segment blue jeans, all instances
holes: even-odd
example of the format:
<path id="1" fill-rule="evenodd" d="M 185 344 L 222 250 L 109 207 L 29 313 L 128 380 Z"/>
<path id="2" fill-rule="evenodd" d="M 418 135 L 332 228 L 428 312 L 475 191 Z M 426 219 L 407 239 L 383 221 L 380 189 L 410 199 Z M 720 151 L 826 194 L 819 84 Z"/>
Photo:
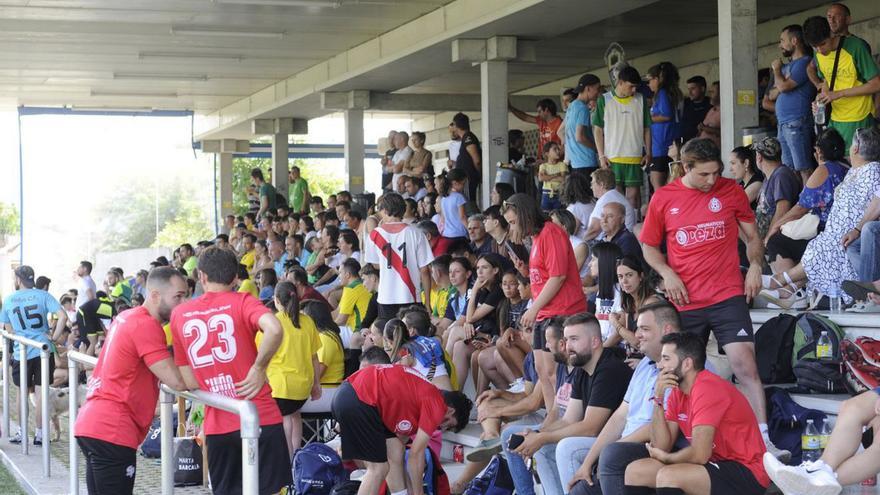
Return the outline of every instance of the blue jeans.
<path id="1" fill-rule="evenodd" d="M 552 197 L 551 198 L 547 192 L 542 192 L 541 206 L 542 210 L 550 211 L 557 209 L 562 208 L 562 205 L 558 194 Z"/>
<path id="2" fill-rule="evenodd" d="M 807 115 L 794 120 L 778 124 L 777 136 L 782 148 L 782 162 L 787 166 L 797 171 L 813 168 L 816 166 L 812 155 L 813 151 L 812 145 L 813 141 L 813 119 L 811 115 Z"/>
<path id="3" fill-rule="evenodd" d="M 559 474 L 560 485 L 562 489 L 561 493 L 568 494 L 567 486 L 585 459 L 596 439 L 595 437 L 570 437 L 560 440 L 556 446 L 556 463 Z M 542 477 L 542 487 L 544 482 Z"/>
<path id="4" fill-rule="evenodd" d="M 501 443 L 516 490 L 517 495 L 535 495 L 534 481 L 530 471 L 526 465 L 524 459 L 519 455 L 510 451 L 507 446 L 511 435 L 520 433 L 527 429 L 536 430 L 540 428 L 539 424 L 533 425 L 510 425 L 501 432 Z M 556 466 L 555 452 L 556 444 L 543 445 L 535 454 L 536 467 L 546 495 L 562 493 L 559 485 L 559 475 Z M 556 491 L 552 490 L 554 486 Z"/>
<path id="5" fill-rule="evenodd" d="M 860 238 L 851 244 L 847 249 L 847 255 L 854 270 L 858 273 L 859 281 L 870 282 L 880 280 L 880 221 L 873 221 L 865 224 L 861 232 Z"/>

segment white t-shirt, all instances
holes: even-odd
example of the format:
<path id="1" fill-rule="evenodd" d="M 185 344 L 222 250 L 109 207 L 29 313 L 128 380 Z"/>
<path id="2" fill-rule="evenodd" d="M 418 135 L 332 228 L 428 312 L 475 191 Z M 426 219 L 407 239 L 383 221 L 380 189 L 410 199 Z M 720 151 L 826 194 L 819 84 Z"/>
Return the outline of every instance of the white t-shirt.
<path id="1" fill-rule="evenodd" d="M 93 298 L 97 288 L 95 283 L 89 274 L 83 277 L 82 277 L 77 288 L 77 296 L 75 304 L 77 309 L 84 304 Z M 91 298 L 89 294 L 90 289 L 92 293 Z"/>
<path id="2" fill-rule="evenodd" d="M 618 312 L 622 310 L 621 305 L 621 296 L 619 288 L 615 284 L 614 293 L 614 300 L 601 299 L 597 297 L 595 301 L 596 305 L 596 317 L 599 321 L 603 341 L 607 340 L 613 331 L 613 329 L 609 320 L 609 315 L 614 312 Z"/>
<path id="3" fill-rule="evenodd" d="M 614 202 L 622 204 L 626 208 L 625 219 L 625 225 L 628 230 L 632 231 L 636 223 L 636 213 L 625 196 L 615 189 L 608 191 L 597 200 L 595 207 L 590 215 L 590 219 L 601 219 L 601 215 L 604 207 L 606 204 Z"/>
<path id="4" fill-rule="evenodd" d="M 582 280 L 589 272 L 589 260 L 589 248 L 587 258 L 582 265 L 579 271 L 579 275 Z M 586 241 L 583 240 L 583 238 L 575 236 L 569 236 L 569 237 L 573 250 L 580 246 L 582 244 L 586 244 Z"/>
<path id="5" fill-rule="evenodd" d="M 402 161 L 406 162 L 410 159 L 413 153 L 412 149 L 408 146 L 404 148 L 396 151 L 392 158 L 392 162 L 396 165 L 398 163 Z M 392 190 L 397 191 L 398 179 L 406 174 L 402 172 L 400 173 L 394 173 L 392 177 Z"/>
<path id="6" fill-rule="evenodd" d="M 388 223 L 376 227 L 364 242 L 363 257 L 365 262 L 378 265 L 380 275 L 377 302 L 381 304 L 407 304 L 420 302 L 421 286 L 420 269 L 429 265 L 434 258 L 430 245 L 425 236 L 418 228 L 401 223 Z"/>
<path id="7" fill-rule="evenodd" d="M 448 150 L 449 154 L 449 159 L 455 162 L 460 152 L 461 144 L 461 140 L 454 140 L 450 142 Z"/>
<path id="8" fill-rule="evenodd" d="M 574 203 L 569 205 L 566 209 L 573 214 L 579 223 L 579 227 L 576 235 L 581 239 L 585 238 L 589 225 L 591 215 L 595 208 L 595 202 L 589 203 Z"/>

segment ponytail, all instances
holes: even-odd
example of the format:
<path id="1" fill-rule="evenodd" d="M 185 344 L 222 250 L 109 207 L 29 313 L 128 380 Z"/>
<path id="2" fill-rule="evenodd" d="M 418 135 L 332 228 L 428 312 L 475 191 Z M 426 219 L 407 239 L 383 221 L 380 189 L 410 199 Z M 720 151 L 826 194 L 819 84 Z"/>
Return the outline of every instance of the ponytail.
<path id="1" fill-rule="evenodd" d="M 383 334 L 384 339 L 392 343 L 392 348 L 389 355 L 393 364 L 400 360 L 400 352 L 404 347 L 406 343 L 410 340 L 409 331 L 404 322 L 398 318 L 392 318 L 386 323 Z"/>
<path id="2" fill-rule="evenodd" d="M 281 310 L 289 317 L 295 328 L 300 326 L 299 320 L 300 306 L 299 297 L 295 285 L 287 280 L 276 284 L 274 296 L 282 306 Z"/>

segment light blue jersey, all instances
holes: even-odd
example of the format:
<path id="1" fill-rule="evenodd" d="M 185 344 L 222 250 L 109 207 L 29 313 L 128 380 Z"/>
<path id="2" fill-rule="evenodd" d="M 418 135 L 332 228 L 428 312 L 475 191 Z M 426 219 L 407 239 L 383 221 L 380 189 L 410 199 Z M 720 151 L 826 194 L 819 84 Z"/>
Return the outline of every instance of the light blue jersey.
<path id="1" fill-rule="evenodd" d="M 61 305 L 52 295 L 45 291 L 33 288 L 18 290 L 7 297 L 3 302 L 2 309 L 0 309 L 0 324 L 10 324 L 15 334 L 34 340 L 51 344 L 47 314 L 56 312 L 62 309 Z M 27 349 L 27 359 L 40 357 L 40 350 L 32 347 Z M 19 356 L 19 343 L 15 341 L 14 346 L 13 359 L 18 360 Z"/>

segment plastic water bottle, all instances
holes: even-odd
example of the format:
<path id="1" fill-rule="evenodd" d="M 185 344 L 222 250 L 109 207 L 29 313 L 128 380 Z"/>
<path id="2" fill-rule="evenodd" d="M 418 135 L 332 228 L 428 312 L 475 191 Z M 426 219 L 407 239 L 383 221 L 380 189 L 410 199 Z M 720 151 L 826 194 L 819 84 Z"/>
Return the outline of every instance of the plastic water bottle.
<path id="1" fill-rule="evenodd" d="M 826 103 L 816 103 L 816 110 L 814 114 L 814 120 L 816 125 L 825 125 L 827 120 L 826 107 Z"/>
<path id="2" fill-rule="evenodd" d="M 819 432 L 812 419 L 808 419 L 802 438 L 802 443 L 803 461 L 817 461 L 821 456 L 821 441 Z"/>
<path id="3" fill-rule="evenodd" d="M 822 360 L 828 360 L 832 359 L 832 343 L 826 331 L 822 331 L 820 336 L 817 342 L 816 351 L 816 355 L 817 359 Z"/>
<path id="4" fill-rule="evenodd" d="M 826 448 L 832 432 L 832 429 L 829 420 L 826 418 L 823 422 L 822 427 L 820 431 L 820 441 L 821 449 L 823 453 Z"/>

